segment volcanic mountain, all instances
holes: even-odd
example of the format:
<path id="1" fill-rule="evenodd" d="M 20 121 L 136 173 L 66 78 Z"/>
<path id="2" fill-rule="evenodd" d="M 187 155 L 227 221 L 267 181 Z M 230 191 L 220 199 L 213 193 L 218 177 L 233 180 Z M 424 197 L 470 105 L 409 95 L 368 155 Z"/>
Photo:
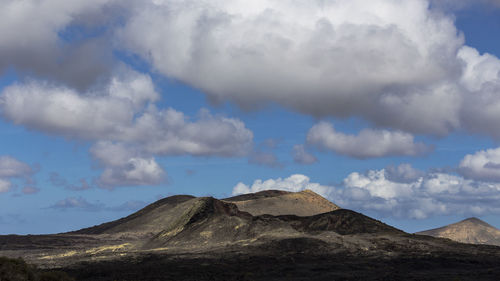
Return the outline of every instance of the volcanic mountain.
<path id="1" fill-rule="evenodd" d="M 359 213 L 339 207 L 311 191 L 296 192 L 266 191 L 220 200 L 210 197 L 195 197 L 187 195 L 178 195 L 162 199 L 126 217 L 114 221 L 68 233 L 45 235 L 10 235 L 0 236 L 0 256 L 21 257 L 31 263 L 43 268 L 58 268 L 67 272 L 78 280 L 307 280 L 387 280 L 387 272 L 394 272 L 390 280 L 402 280 L 414 273 L 415 280 L 433 280 L 421 277 L 427 271 L 431 271 L 438 281 L 443 279 L 441 262 L 445 262 L 448 270 L 457 276 L 468 277 L 468 268 L 475 267 L 471 279 L 482 275 L 500 274 L 500 268 L 494 268 L 500 258 L 500 247 L 461 244 L 445 239 L 409 234 Z"/>
<path id="2" fill-rule="evenodd" d="M 341 208 L 321 196 L 310 190 L 306 190 L 299 192 L 292 192 L 272 190 L 254 193 L 241 195 L 229 198 L 223 199 L 223 201 L 233 203 L 237 206 L 239 210 L 247 212 L 255 216 L 266 214 L 273 215 L 287 215 L 310 216 L 333 211 L 340 209 Z"/>
<path id="3" fill-rule="evenodd" d="M 469 218 L 462 221 L 442 227 L 425 231 L 418 232 L 417 234 L 423 235 L 427 235 L 435 237 L 447 238 L 462 243 L 495 245 L 500 246 L 500 230 L 477 218 Z"/>

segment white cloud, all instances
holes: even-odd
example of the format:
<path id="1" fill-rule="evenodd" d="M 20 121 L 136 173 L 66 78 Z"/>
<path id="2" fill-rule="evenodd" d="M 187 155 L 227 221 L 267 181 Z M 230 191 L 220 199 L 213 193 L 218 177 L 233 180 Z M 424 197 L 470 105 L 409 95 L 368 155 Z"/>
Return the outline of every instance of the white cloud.
<path id="1" fill-rule="evenodd" d="M 86 89 L 100 78 L 111 74 L 109 57 L 117 48 L 139 55 L 165 76 L 179 80 L 202 90 L 213 101 L 232 101 L 245 108 L 259 107 L 263 104 L 274 103 L 314 116 L 361 117 L 378 126 L 419 134 L 445 135 L 453 131 L 462 129 L 500 139 L 498 116 L 500 100 L 495 94 L 500 87 L 498 76 L 500 62 L 494 55 L 482 54 L 464 44 L 464 39 L 455 27 L 453 16 L 429 7 L 439 1 L 415 0 L 402 1 L 384 0 L 365 1 L 361 0 L 315 1 L 306 4 L 291 0 L 276 1 L 268 0 L 249 1 L 242 0 L 132 1 L 97 0 L 79 2 L 56 0 L 37 1 L 31 0 L 21 1 L 7 0 L 0 15 L 0 71 L 12 66 L 21 73 L 61 81 L 77 89 Z M 65 30 L 97 30 L 95 37 L 84 34 L 82 40 L 64 39 Z M 493 4 L 498 0 L 481 0 Z"/>
<path id="2" fill-rule="evenodd" d="M 462 83 L 470 93 L 464 97 L 464 105 L 461 110 L 461 115 L 463 126 L 468 130 L 472 132 L 491 136 L 498 140 L 500 137 L 500 122 L 498 122 L 500 115 L 500 100 L 497 95 L 500 90 L 500 60 L 495 56 L 488 54 L 481 55 L 474 49 L 465 47 L 460 51 L 459 56 L 466 64 L 462 79 Z"/>
<path id="3" fill-rule="evenodd" d="M 327 197 L 331 188 L 332 187 L 321 185 L 317 183 L 311 183 L 310 178 L 304 175 L 298 174 L 294 174 L 287 178 L 269 179 L 264 181 L 259 179 L 254 181 L 253 185 L 247 185 L 241 182 L 236 185 L 233 189 L 232 194 L 235 195 L 257 192 L 267 190 L 282 190 L 286 191 L 297 192 L 308 189 L 313 191 L 323 196 Z"/>
<path id="4" fill-rule="evenodd" d="M 171 108 L 157 109 L 154 103 L 159 97 L 149 76 L 129 70 L 122 70 L 100 89 L 82 93 L 70 88 L 33 80 L 25 84 L 14 84 L 4 89 L 0 96 L 0 109 L 3 116 L 17 124 L 33 129 L 78 139 L 85 139 L 97 142 L 92 149 L 92 155 L 104 166 L 105 170 L 98 182 L 104 186 L 146 184 L 160 183 L 165 173 L 152 156 L 184 155 L 234 157 L 246 156 L 251 150 L 253 145 L 253 134 L 240 120 L 211 114 L 206 110 L 201 110 L 197 119 L 192 119 L 182 113 Z"/>
<path id="5" fill-rule="evenodd" d="M 421 184 L 417 181 L 412 183 L 398 183 L 387 180 L 385 174 L 385 170 L 368 171 L 366 174 L 362 174 L 355 172 L 350 174 L 344 179 L 343 184 L 346 188 L 359 188 L 368 191 L 371 196 L 382 198 L 387 200 L 399 197 L 412 197 L 414 194 L 415 185 Z"/>
<path id="6" fill-rule="evenodd" d="M 191 1 L 166 0 L 146 2 L 132 12 L 132 16 L 118 33 L 118 39 L 124 49 L 131 50 L 150 62 L 161 73 L 201 89 L 214 101 L 232 101 L 244 108 L 254 108 L 263 104 L 274 103 L 314 116 L 361 117 L 378 126 L 419 134 L 445 135 L 453 131 L 462 129 L 500 139 L 498 116 L 500 100 L 494 93 L 500 88 L 498 77 L 500 62 L 495 56 L 477 53 L 475 49 L 465 45 L 462 35 L 456 29 L 453 16 L 429 7 L 429 0 L 396 1 L 388 0 L 365 1 L 361 0 L 315 1 L 306 4 L 295 1 L 278 1 L 264 0 L 248 2 L 243 0 Z"/>
<path id="7" fill-rule="evenodd" d="M 374 212 L 381 216 L 388 216 L 421 219 L 431 216 L 457 214 L 472 216 L 488 214 L 500 214 L 498 203 L 500 199 L 500 184 L 469 180 L 456 175 L 441 173 L 427 173 L 409 182 L 394 181 L 388 178 L 388 172 L 384 169 L 379 170 L 371 170 L 364 173 L 351 173 L 337 186 L 327 185 L 311 182 L 307 176 L 299 174 L 293 175 L 288 178 L 282 179 L 255 180 L 251 186 L 240 182 L 233 189 L 234 195 L 273 189 L 297 192 L 306 189 L 310 189 L 318 193 L 344 208 L 365 212 Z"/>
<path id="8" fill-rule="evenodd" d="M 331 124 L 324 122 L 320 122 L 312 127 L 307 134 L 307 143 L 322 149 L 330 150 L 340 154 L 362 159 L 367 158 L 404 155 L 405 156 L 415 156 L 423 154 L 431 150 L 424 143 L 415 143 L 412 135 L 402 132 L 394 132 L 383 130 L 364 129 L 357 135 L 349 135 L 336 131 Z"/>
<path id="9" fill-rule="evenodd" d="M 37 192 L 39 190 L 34 186 L 34 181 L 33 176 L 37 170 L 33 167 L 10 156 L 0 156 L 0 193 L 9 191 L 14 184 L 13 184 L 12 180 L 19 179 L 23 179 L 25 186 L 23 190 L 29 192 L 24 192 L 25 194 L 29 194 Z"/>
<path id="10" fill-rule="evenodd" d="M 6 192 L 10 190 L 12 184 L 11 183 L 11 182 L 0 178 L 0 193 Z"/>
<path id="11" fill-rule="evenodd" d="M 105 169 L 96 182 L 100 187 L 110 189 L 117 186 L 152 185 L 156 185 L 167 182 L 167 174 L 161 166 L 156 161 L 154 157 L 148 157 L 142 156 L 137 147 L 132 146 L 128 146 L 122 143 L 116 143 L 101 141 L 95 144 L 90 150 L 92 155 Z"/>
<path id="12" fill-rule="evenodd" d="M 130 158 L 128 161 L 120 165 L 106 167 L 104 171 L 98 179 L 97 181 L 99 185 L 104 188 L 112 188 L 116 186 L 122 186 L 157 185 L 166 181 L 166 173 L 160 165 L 158 164 L 154 158 Z"/>
<path id="13" fill-rule="evenodd" d="M 32 80 L 24 84 L 14 84 L 4 89 L 0 97 L 0 108 L 3 115 L 17 124 L 42 131 L 58 134 L 73 138 L 92 139 L 108 138 L 122 135 L 125 128 L 130 127 L 134 117 L 148 102 L 152 102 L 158 99 L 159 95 L 154 91 L 154 87 L 149 76 L 130 71 L 118 77 L 114 77 L 106 87 L 100 92 L 89 92 L 82 95 L 73 89 L 44 82 Z"/>
<path id="14" fill-rule="evenodd" d="M 0 177 L 4 178 L 17 177 L 23 177 L 28 176 L 34 173 L 34 171 L 31 166 L 16 159 L 12 157 L 8 156 L 0 156 Z"/>
<path id="15" fill-rule="evenodd" d="M 77 1 L 51 0 L 38 1 L 34 0 L 3 0 L 0 12 L 0 63 L 0 73 L 12 66 L 21 74 L 26 73 L 67 82 L 80 88 L 88 86 L 104 75 L 108 73 L 112 64 L 112 54 L 109 40 L 105 38 L 89 38 L 85 40 L 76 40 L 70 42 L 62 36 L 66 28 L 76 25 L 89 25 L 114 0 L 99 0 Z M 109 18 L 111 13 L 107 13 Z"/>
<path id="16" fill-rule="evenodd" d="M 414 181 L 424 176 L 425 174 L 424 172 L 414 168 L 409 164 L 405 163 L 397 166 L 392 166 L 392 165 L 385 168 L 386 176 L 388 179 L 395 182 L 399 182 L 406 183 Z"/>
<path id="17" fill-rule="evenodd" d="M 178 155 L 189 154 L 197 156 L 221 156 L 226 157 L 243 156 L 249 153 L 253 145 L 253 133 L 245 127 L 244 123 L 237 119 L 215 116 L 204 110 L 200 112 L 198 120 L 192 121 L 182 113 L 173 109 L 159 110 L 151 106 L 142 116 L 138 117 L 132 127 L 126 129 L 123 136 L 126 141 L 131 141 L 144 144 L 144 150 L 154 154 L 167 155 Z"/>
<path id="18" fill-rule="evenodd" d="M 452 18 L 428 9 L 428 2 L 423 0 L 397 1 L 319 1 L 303 4 L 293 1 L 253 1 L 251 6 L 247 1 L 179 1 L 153 1 L 136 11 L 119 34 L 125 48 L 132 50 L 151 62 L 161 73 L 202 89 L 214 100 L 231 100 L 246 108 L 270 102 L 274 102 L 312 115 L 361 116 L 379 125 L 420 133 L 445 134 L 459 126 L 460 88 L 453 86 L 461 74 L 463 62 L 456 54 L 463 45 L 463 39 L 457 32 Z M 441 111 L 429 108 L 435 101 L 440 101 Z M 154 26 L 156 32 L 148 32 Z"/>
<path id="19" fill-rule="evenodd" d="M 378 212 L 383 215 L 387 215 L 420 219 L 435 215 L 461 214 L 466 215 L 499 214 L 500 210 L 496 202 L 500 199 L 500 185 L 486 182 L 468 180 L 456 175 L 441 173 L 429 173 L 411 182 L 403 183 L 389 180 L 386 175 L 386 170 L 369 171 L 364 174 L 352 173 L 344 180 L 342 189 L 338 189 L 337 198 L 343 206 L 361 210 L 368 210 Z"/>
<path id="20" fill-rule="evenodd" d="M 492 149 L 478 151 L 474 154 L 469 154 L 465 156 L 462 160 L 459 165 L 459 170 L 461 174 L 468 178 L 485 181 L 491 181 L 500 182 L 500 148 Z"/>
<path id="21" fill-rule="evenodd" d="M 304 145 L 294 145 L 292 152 L 293 157 L 295 162 L 297 163 L 304 164 L 312 164 L 318 161 L 318 159 L 313 155 L 306 151 Z"/>
<path id="22" fill-rule="evenodd" d="M 4 116 L 15 123 L 30 128 L 74 138 L 96 140 L 120 141 L 126 143 L 140 144 L 142 150 L 152 154 L 169 155 L 191 154 L 198 156 L 244 156 L 252 146 L 253 135 L 240 120 L 212 115 L 206 110 L 201 111 L 198 120 L 192 121 L 181 112 L 172 109 L 158 110 L 153 103 L 160 98 L 155 91 L 150 76 L 128 71 L 124 74 L 111 79 L 109 84 L 100 92 L 89 92 L 81 94 L 67 87 L 50 85 L 44 82 L 32 81 L 26 84 L 18 84 L 7 87 L 0 96 L 0 108 Z"/>

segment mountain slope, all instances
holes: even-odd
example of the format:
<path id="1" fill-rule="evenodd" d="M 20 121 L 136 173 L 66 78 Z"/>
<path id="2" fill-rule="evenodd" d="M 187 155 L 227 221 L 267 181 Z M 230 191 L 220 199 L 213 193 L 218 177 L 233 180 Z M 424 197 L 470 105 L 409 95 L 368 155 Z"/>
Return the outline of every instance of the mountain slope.
<path id="1" fill-rule="evenodd" d="M 224 199 L 222 200 L 236 204 L 241 211 L 247 212 L 255 216 L 264 214 L 275 215 L 286 215 L 309 216 L 325 213 L 340 209 L 341 208 L 321 196 L 310 190 L 307 190 L 299 192 L 291 192 L 272 190 L 242 195 Z"/>
<path id="2" fill-rule="evenodd" d="M 176 221 L 160 232 L 144 245 L 144 248 L 154 248 L 172 246 L 194 247 L 193 245 L 205 247 L 214 247 L 231 244 L 247 244 L 261 239 L 283 239 L 305 237 L 324 232 L 332 232 L 338 235 L 369 233 L 403 233 L 401 231 L 358 213 L 348 210 L 341 209 L 306 217 L 291 215 L 283 215 L 279 216 L 267 215 L 254 216 L 239 209 L 235 204 L 225 201 L 218 200 L 210 197 L 196 199 L 199 201 L 192 201 L 193 205 L 188 211 L 178 217 Z"/>
<path id="3" fill-rule="evenodd" d="M 425 231 L 419 232 L 416 234 L 427 235 L 436 237 L 447 238 L 462 243 L 495 245 L 500 246 L 500 231 L 494 227 L 479 219 L 475 218 L 470 218 L 465 220 L 442 227 Z"/>
<path id="4" fill-rule="evenodd" d="M 189 209 L 198 198 L 187 195 L 177 195 L 159 200 L 124 218 L 114 221 L 72 232 L 74 234 L 103 234 L 126 233 L 134 233 L 138 235 L 151 234 L 164 230 L 163 229 L 167 224 L 167 226 L 175 221 L 179 215 Z"/>

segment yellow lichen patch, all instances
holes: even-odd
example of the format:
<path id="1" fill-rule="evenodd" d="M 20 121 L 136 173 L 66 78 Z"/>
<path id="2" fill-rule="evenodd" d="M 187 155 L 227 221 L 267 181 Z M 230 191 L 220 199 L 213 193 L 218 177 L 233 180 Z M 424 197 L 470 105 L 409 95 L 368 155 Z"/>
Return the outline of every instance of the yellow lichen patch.
<path id="1" fill-rule="evenodd" d="M 162 232 L 161 237 L 174 236 L 181 232 L 183 229 L 183 227 L 178 227 L 180 228 L 176 228 L 168 232 L 163 233 Z"/>
<path id="2" fill-rule="evenodd" d="M 103 246 L 91 249 L 86 251 L 85 253 L 88 254 L 95 254 L 106 251 L 116 252 L 117 251 L 123 250 L 131 246 L 131 244 L 129 243 L 123 243 L 125 244 L 115 245 L 111 245 Z"/>
<path id="3" fill-rule="evenodd" d="M 210 231 L 204 231 L 200 233 L 200 237 L 201 236 L 206 239 L 211 238 L 213 235 L 214 234 Z"/>
<path id="4" fill-rule="evenodd" d="M 77 251 L 72 250 L 74 251 L 69 251 L 61 254 L 53 255 L 49 255 L 41 257 L 41 259 L 54 259 L 68 257 L 73 256 L 77 254 Z"/>
<path id="5" fill-rule="evenodd" d="M 167 247 L 163 247 L 161 248 L 156 248 L 149 250 L 152 251 L 165 251 L 170 249 Z"/>

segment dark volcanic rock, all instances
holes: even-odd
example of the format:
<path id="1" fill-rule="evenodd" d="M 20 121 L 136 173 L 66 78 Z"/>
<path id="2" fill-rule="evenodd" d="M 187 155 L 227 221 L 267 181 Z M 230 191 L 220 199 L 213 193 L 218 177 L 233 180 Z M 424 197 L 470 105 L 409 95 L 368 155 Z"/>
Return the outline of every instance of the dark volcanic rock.
<path id="1" fill-rule="evenodd" d="M 279 218 L 290 222 L 292 226 L 298 230 L 306 232 L 311 232 L 332 231 L 342 235 L 368 233 L 387 233 L 402 234 L 402 231 L 359 213 L 345 209 L 341 209 L 331 212 L 308 217 L 283 216 L 279 216 Z"/>

